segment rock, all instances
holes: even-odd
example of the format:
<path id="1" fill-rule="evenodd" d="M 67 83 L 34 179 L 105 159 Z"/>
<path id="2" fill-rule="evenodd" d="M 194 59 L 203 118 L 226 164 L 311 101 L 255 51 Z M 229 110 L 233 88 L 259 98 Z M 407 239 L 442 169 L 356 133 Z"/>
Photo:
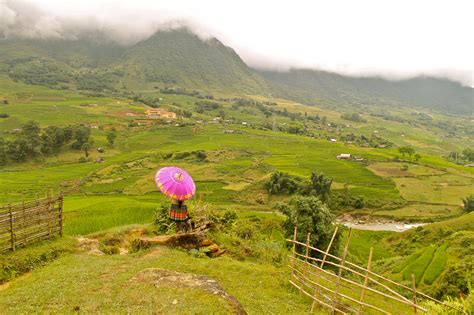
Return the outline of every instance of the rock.
<path id="1" fill-rule="evenodd" d="M 201 241 L 200 245 L 204 247 L 204 246 L 208 246 L 214 243 L 212 241 L 208 239 L 205 239 Z"/>
<path id="2" fill-rule="evenodd" d="M 220 250 L 219 246 L 216 244 L 214 243 L 210 245 L 206 248 L 210 251 L 208 252 L 212 252 L 210 253 L 218 252 Z"/>
<path id="3" fill-rule="evenodd" d="M 209 253 L 209 257 L 214 258 L 218 257 L 224 254 L 227 251 L 224 249 L 219 249 L 219 250 L 215 252 L 211 252 Z"/>
<path id="4" fill-rule="evenodd" d="M 199 275 L 187 273 L 183 273 L 169 270 L 154 268 L 150 268 L 143 270 L 129 280 L 132 283 L 146 283 L 155 287 L 162 287 L 164 286 L 174 288 L 189 288 L 198 289 L 211 294 L 216 295 L 223 299 L 232 307 L 235 314 L 241 315 L 245 315 L 247 314 L 238 300 L 233 296 L 227 293 L 223 287 L 215 280 L 204 275 Z M 171 304 L 175 305 L 178 303 L 178 299 L 174 299 Z"/>

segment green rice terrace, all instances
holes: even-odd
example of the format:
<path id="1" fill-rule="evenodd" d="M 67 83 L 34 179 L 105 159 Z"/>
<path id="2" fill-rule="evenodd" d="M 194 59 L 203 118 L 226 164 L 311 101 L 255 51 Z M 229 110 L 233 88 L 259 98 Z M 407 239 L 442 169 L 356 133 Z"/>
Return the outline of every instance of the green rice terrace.
<path id="1" fill-rule="evenodd" d="M 143 77 L 133 70 L 147 68 L 139 62 L 147 50 L 136 48 L 121 65 L 115 59 L 107 63 L 111 69 L 85 70 L 86 64 L 74 66 L 82 60 L 65 54 L 66 61 L 47 57 L 43 47 L 33 51 L 44 59 L 23 61 L 7 43 L 0 47 L 0 206 L 3 205 L 5 231 L 11 232 L 14 243 L 12 209 L 8 207 L 61 194 L 60 236 L 51 236 L 51 229 L 46 240 L 14 247 L 0 254 L 0 314 L 26 314 L 27 313 L 304 314 L 331 311 L 324 307 L 324 295 L 319 306 L 288 281 L 298 277 L 292 264 L 296 256 L 305 273 L 309 264 L 328 276 L 343 276 L 356 287 L 343 287 L 339 280 L 332 289 L 348 295 L 355 292 L 359 301 L 360 285 L 343 268 L 349 262 L 398 285 L 379 299 L 370 296 L 377 285 L 365 284 L 367 303 L 373 303 L 373 310 L 365 306 L 362 313 L 380 313 L 375 310 L 387 306 L 390 313 L 413 312 L 413 285 L 422 311 L 434 314 L 473 312 L 472 265 L 474 260 L 474 131 L 472 114 L 449 114 L 435 108 L 403 106 L 403 100 L 378 106 L 374 100 L 365 103 L 327 96 L 314 102 L 311 92 L 303 93 L 304 86 L 292 90 L 276 74 L 254 72 L 239 60 L 232 62 L 233 71 L 240 77 L 226 77 L 200 86 L 192 75 L 206 67 L 168 79 L 174 68 L 163 70 L 163 77 Z M 196 195 L 187 203 L 199 239 L 191 232 L 175 234 L 175 224 L 166 219 L 170 200 L 160 193 L 153 178 L 160 167 L 175 166 L 187 171 L 195 181 Z M 320 277 L 309 278 L 310 294 L 324 284 Z M 181 31 L 175 49 L 190 39 Z M 400 309 L 389 303 L 391 298 L 405 303 Z M 48 77 L 29 75 L 48 69 Z M 0 237 L 9 245 L 10 233 Z M 305 252 L 311 245 L 322 251 Z M 288 239 L 301 245 L 294 250 Z M 211 51 L 214 43 L 201 44 Z M 423 298 L 422 293 L 444 303 Z M 230 58 L 224 49 L 219 58 Z"/>

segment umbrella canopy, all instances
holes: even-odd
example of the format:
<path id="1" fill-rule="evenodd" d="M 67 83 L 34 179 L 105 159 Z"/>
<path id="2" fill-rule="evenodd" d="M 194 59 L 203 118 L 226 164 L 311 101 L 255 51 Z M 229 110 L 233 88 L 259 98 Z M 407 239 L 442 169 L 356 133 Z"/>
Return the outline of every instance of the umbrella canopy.
<path id="1" fill-rule="evenodd" d="M 195 184 L 193 180 L 189 174 L 185 171 L 177 167 L 166 167 L 159 169 L 155 176 L 155 182 L 160 191 L 165 195 L 170 198 L 181 201 L 190 199 L 194 196 L 196 189 Z"/>

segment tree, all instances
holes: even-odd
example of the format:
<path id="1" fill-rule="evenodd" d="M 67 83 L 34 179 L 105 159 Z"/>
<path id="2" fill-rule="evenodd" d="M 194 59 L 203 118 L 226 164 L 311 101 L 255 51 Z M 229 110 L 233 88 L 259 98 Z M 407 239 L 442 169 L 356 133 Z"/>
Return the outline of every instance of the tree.
<path id="1" fill-rule="evenodd" d="M 398 150 L 402 155 L 404 158 L 406 153 L 407 154 L 408 154 L 410 158 L 411 158 L 411 157 L 415 152 L 414 148 L 410 146 L 406 146 L 398 148 Z"/>
<path id="2" fill-rule="evenodd" d="M 280 205 L 279 208 L 287 216 L 287 220 L 284 222 L 285 234 L 287 238 L 293 238 L 294 229 L 296 226 L 298 233 L 297 240 L 302 243 L 306 243 L 307 234 L 311 232 L 310 239 L 311 245 L 321 249 L 326 249 L 334 232 L 335 228 L 334 222 L 335 217 L 320 199 L 312 196 L 308 197 L 299 196 L 292 199 L 289 205 Z M 335 239 L 331 248 L 330 252 L 334 254 L 338 252 L 340 234 L 338 234 Z M 316 257 L 320 256 L 315 251 L 311 251 L 311 256 Z M 298 249 L 302 254 L 305 249 L 299 245 Z"/>
<path id="3" fill-rule="evenodd" d="M 8 161 L 6 149 L 6 143 L 1 137 L 0 140 L 0 165 L 5 165 Z"/>
<path id="4" fill-rule="evenodd" d="M 474 195 L 471 195 L 467 197 L 462 199 L 463 200 L 464 208 L 464 212 L 469 213 L 473 211 L 474 211 Z"/>
<path id="5" fill-rule="evenodd" d="M 324 173 L 320 173 L 313 171 L 311 175 L 310 180 L 305 183 L 305 184 L 301 186 L 300 192 L 302 195 L 313 196 L 319 197 L 323 202 L 326 202 L 329 196 L 331 191 L 331 187 L 333 180 L 324 175 Z"/>
<path id="6" fill-rule="evenodd" d="M 111 131 L 107 133 L 107 139 L 109 146 L 113 147 L 115 140 L 117 136 L 117 135 L 115 131 Z"/>
<path id="7" fill-rule="evenodd" d="M 17 162 L 23 162 L 27 159 L 29 151 L 29 144 L 27 140 L 23 138 L 18 138 L 13 141 L 9 141 L 6 145 L 6 153 L 9 160 Z"/>
<path id="8" fill-rule="evenodd" d="M 90 129 L 84 126 L 77 126 L 73 128 L 73 134 L 72 136 L 74 141 L 71 146 L 74 149 L 78 150 L 82 149 L 83 145 L 89 141 L 90 137 Z"/>
<path id="9" fill-rule="evenodd" d="M 474 162 L 474 149 L 466 149 L 462 151 L 463 157 L 463 158 L 467 160 L 467 161 Z"/>
<path id="10" fill-rule="evenodd" d="M 93 142 L 91 138 L 88 142 L 83 143 L 83 144 L 81 148 L 84 152 L 86 157 L 90 156 L 89 155 L 89 150 L 92 148 Z"/>
<path id="11" fill-rule="evenodd" d="M 265 185 L 270 195 L 275 194 L 290 194 L 294 193 L 298 190 L 299 186 L 298 184 L 299 180 L 295 177 L 283 172 L 276 172 L 272 174 L 270 179 Z"/>

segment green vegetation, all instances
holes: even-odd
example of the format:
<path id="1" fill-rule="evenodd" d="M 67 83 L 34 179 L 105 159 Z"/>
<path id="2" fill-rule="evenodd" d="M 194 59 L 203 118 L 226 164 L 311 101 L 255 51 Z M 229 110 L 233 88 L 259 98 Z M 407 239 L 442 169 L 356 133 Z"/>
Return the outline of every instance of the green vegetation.
<path id="1" fill-rule="evenodd" d="M 442 246 L 437 249 L 435 254 L 431 262 L 428 266 L 424 273 L 423 280 L 425 284 L 430 285 L 437 279 L 442 272 L 446 263 L 447 259 L 446 249 L 447 245 L 448 244 L 443 244 Z"/>
<path id="2" fill-rule="evenodd" d="M 294 227 L 298 227 L 299 241 L 305 243 L 307 233 L 311 233 L 311 244 L 325 249 L 334 230 L 335 216 L 369 222 L 374 219 L 435 222 L 403 233 L 353 230 L 348 260 L 366 265 L 370 247 L 374 247 L 373 269 L 397 281 L 408 281 L 414 272 L 419 288 L 439 298 L 469 294 L 472 268 L 474 169 L 466 166 L 474 143 L 470 116 L 443 115 L 435 110 L 466 113 L 462 97 L 473 92 L 440 80 L 422 79 L 394 82 L 377 79 L 348 78 L 320 72 L 258 73 L 247 67 L 233 51 L 216 40 L 203 41 L 184 30 L 161 32 L 131 47 L 85 41 L 58 41 L 0 40 L 0 204 L 16 203 L 59 191 L 65 193 L 64 238 L 5 254 L 0 258 L 2 283 L 31 271 L 27 276 L 12 281 L 0 291 L 0 309 L 6 313 L 47 312 L 175 312 L 228 313 L 228 304 L 216 297 L 195 289 L 156 287 L 145 283 L 131 284 L 130 279 L 145 268 L 159 268 L 206 275 L 219 281 L 230 294 L 235 295 L 249 313 L 299 313 L 311 304 L 288 284 L 287 238 L 292 238 Z M 186 169 L 196 181 L 197 197 L 188 203 L 192 218 L 203 216 L 213 224 L 208 236 L 228 252 L 225 256 L 210 260 L 201 250 L 151 249 L 132 248 L 128 255 L 115 255 L 121 251 L 112 243 L 116 233 L 145 224 L 148 233 L 162 234 L 174 229 L 165 218 L 168 202 L 157 190 L 153 178 L 158 168 L 171 164 Z M 74 238 L 81 236 L 111 238 L 99 244 L 108 255 L 95 256 L 79 251 Z M 145 117 L 144 110 L 157 106 L 177 114 L 177 121 Z M 432 86 L 439 90 L 428 98 L 415 95 L 412 87 Z M 340 254 L 340 246 L 347 238 L 347 230 L 342 227 L 331 252 Z M 447 91 L 455 91 L 450 102 L 437 96 Z M 432 108 L 415 110 L 400 105 L 413 104 Z M 365 85 L 376 82 L 376 96 Z M 351 159 L 336 159 L 336 155 L 351 154 Z"/>
<path id="3" fill-rule="evenodd" d="M 467 197 L 462 199 L 463 203 L 464 207 L 463 205 L 464 212 L 468 212 L 467 213 L 474 211 L 474 195 L 471 195 Z"/>
<path id="4" fill-rule="evenodd" d="M 280 205 L 279 210 L 285 214 L 287 218 L 283 225 L 285 232 L 285 236 L 290 240 L 293 236 L 295 228 L 297 228 L 298 234 L 298 242 L 307 243 L 307 235 L 310 234 L 310 244 L 318 248 L 323 249 L 327 248 L 335 229 L 333 224 L 334 216 L 323 202 L 315 197 L 304 197 L 298 196 L 291 200 L 290 205 Z M 330 252 L 334 254 L 338 252 L 339 248 L 339 240 L 340 234 L 338 234 L 334 240 Z M 299 246 L 299 249 L 303 250 L 305 249 Z M 313 251 L 312 254 L 318 254 Z"/>
<path id="5" fill-rule="evenodd" d="M 428 266 L 431 262 L 436 249 L 434 246 L 428 246 L 421 254 L 421 255 L 406 267 L 403 272 L 403 280 L 411 280 L 411 274 L 414 274 L 417 283 L 421 282 L 421 280 Z"/>

